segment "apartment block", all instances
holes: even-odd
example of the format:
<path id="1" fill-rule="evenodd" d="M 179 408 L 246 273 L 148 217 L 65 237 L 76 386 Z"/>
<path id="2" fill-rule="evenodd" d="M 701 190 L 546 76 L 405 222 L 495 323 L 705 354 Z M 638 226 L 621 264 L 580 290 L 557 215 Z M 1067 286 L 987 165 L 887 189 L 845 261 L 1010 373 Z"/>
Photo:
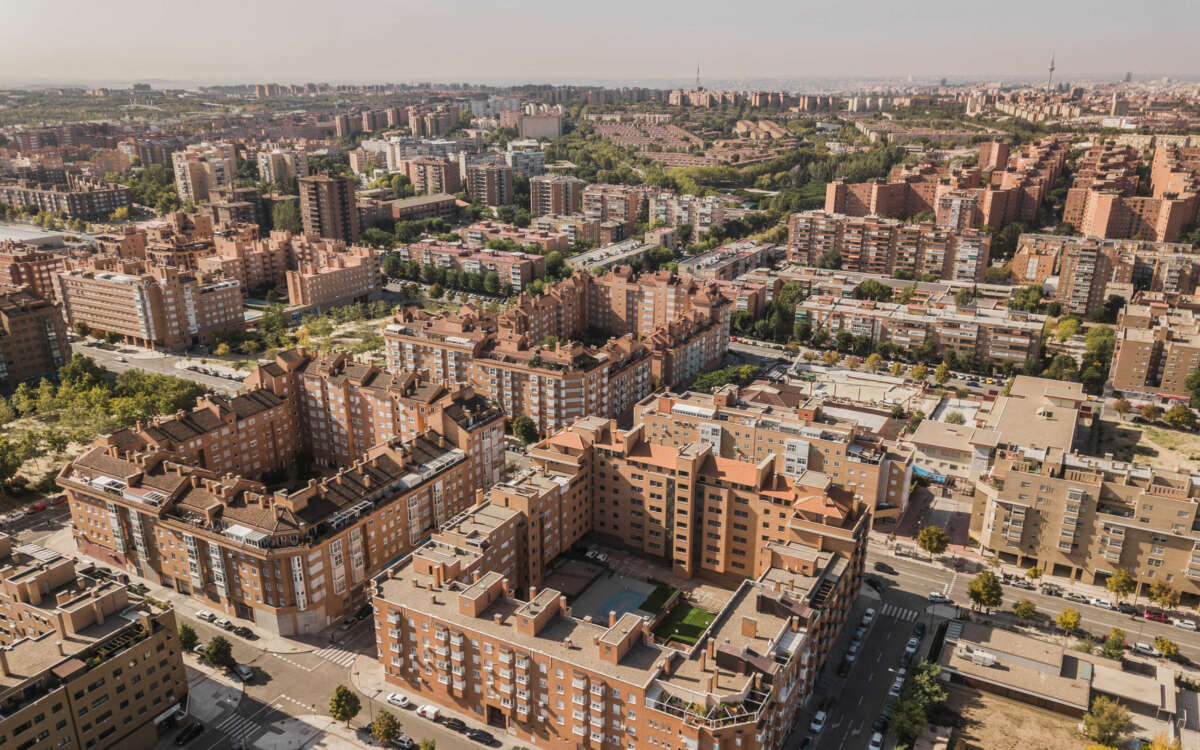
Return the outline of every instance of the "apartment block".
<path id="1" fill-rule="evenodd" d="M 242 308 L 242 294 L 239 282 L 231 279 L 215 280 L 170 266 L 154 265 L 145 261 L 129 261 L 113 264 L 111 269 L 97 262 L 55 276 L 56 296 L 71 327 L 81 324 L 98 333 L 113 333 L 126 343 L 154 348 L 181 349 L 206 341 L 212 332 L 243 328 L 245 324 Z"/>
<path id="2" fill-rule="evenodd" d="M 623 433 L 603 419 L 587 418 L 531 448 L 532 470 L 497 487 L 462 519 L 453 536 L 442 533 L 374 581 L 381 660 L 388 680 L 426 700 L 468 713 L 538 747 L 571 749 L 581 742 L 631 748 L 684 745 L 764 748 L 779 747 L 843 624 L 861 580 L 869 515 L 864 509 L 774 474 L 768 461 L 757 465 L 719 458 L 702 442 L 675 450 L 643 441 L 639 427 Z M 738 586 L 705 637 L 688 651 L 673 651 L 655 641 L 650 624 L 631 613 L 576 617 L 559 591 L 541 586 L 543 566 L 590 526 L 628 548 L 666 558 L 685 578 L 701 571 L 726 577 Z M 512 512 L 527 521 L 513 524 Z M 499 548 L 490 561 L 482 555 Z"/>
<path id="3" fill-rule="evenodd" d="M 660 223 L 675 228 L 685 225 L 692 227 L 689 239 L 696 241 L 712 228 L 722 226 L 725 221 L 725 206 L 723 201 L 715 196 L 678 195 L 668 190 L 658 190 L 650 193 L 648 197 L 648 217 L 651 224 Z"/>
<path id="4" fill-rule="evenodd" d="M 990 238 L 983 232 L 973 229 L 951 230 L 926 222 L 914 224 L 872 216 L 863 217 L 829 213 L 825 211 L 808 211 L 794 214 L 788 219 L 788 260 L 813 267 L 824 253 L 837 253 L 841 258 L 841 268 L 847 270 L 916 279 L 983 282 L 989 264 Z"/>
<path id="5" fill-rule="evenodd" d="M 529 148 L 517 149 L 513 148 L 514 143 L 509 143 L 509 149 L 504 154 L 505 161 L 513 170 L 515 174 L 519 174 L 531 178 L 545 173 L 545 152 L 535 148 Z"/>
<path id="6" fill-rule="evenodd" d="M 644 200 L 644 194 L 641 187 L 616 185 L 595 184 L 584 187 L 582 200 L 584 216 L 602 222 L 615 222 L 623 226 L 626 234 L 632 233 L 636 225 L 638 216 Z"/>
<path id="7" fill-rule="evenodd" d="M 226 143 L 202 143 L 189 145 L 182 151 L 175 151 L 171 157 L 177 190 L 181 201 L 198 203 L 209 199 L 211 191 L 216 188 L 232 185 L 236 177 L 236 159 L 233 145 Z"/>
<path id="8" fill-rule="evenodd" d="M 459 233 L 462 241 L 485 246 L 490 239 L 510 240 L 524 247 L 536 246 L 541 248 L 544 255 L 556 251 L 564 253 L 569 249 L 568 238 L 566 234 L 530 228 L 522 228 L 507 224 L 485 220 L 460 229 Z"/>
<path id="9" fill-rule="evenodd" d="M 269 237 L 260 240 L 256 227 L 241 225 L 226 225 L 213 233 L 213 254 L 199 258 L 196 262 L 197 269 L 214 274 L 218 272 L 226 278 L 238 280 L 244 294 L 249 295 L 251 291 L 267 286 L 277 286 L 286 283 L 287 269 L 295 265 L 292 234 L 281 230 L 271 232 Z"/>
<path id="10" fill-rule="evenodd" d="M 583 180 L 572 176 L 562 175 L 541 175 L 530 178 L 530 213 L 535 217 L 550 215 L 564 215 L 581 213 L 583 205 L 583 194 L 586 184 Z"/>
<path id="11" fill-rule="evenodd" d="M 50 301 L 26 288 L 0 284 L 0 390 L 10 392 L 22 383 L 35 384 L 43 378 L 54 380 L 59 370 L 69 362 L 71 353 L 60 309 Z"/>
<path id="12" fill-rule="evenodd" d="M 322 174 L 299 178 L 300 212 L 305 234 L 352 243 L 357 242 L 360 228 L 355 193 L 356 180 L 352 177 L 332 174 Z"/>
<path id="13" fill-rule="evenodd" d="M 34 294 L 47 299 L 53 299 L 55 293 L 53 279 L 56 274 L 66 268 L 67 256 L 66 252 L 43 250 L 24 243 L 0 242 L 0 284 L 26 287 Z"/>
<path id="14" fill-rule="evenodd" d="M 458 213 L 458 201 L 451 195 L 444 193 L 435 193 L 428 195 L 421 195 L 384 202 L 390 211 L 391 218 L 397 221 L 404 221 L 421 220 L 431 218 L 453 219 Z"/>
<path id="15" fill-rule="evenodd" d="M 104 437 L 60 473 L 58 481 L 68 494 L 77 545 L 90 555 L 177 591 L 204 599 L 207 605 L 252 620 L 267 630 L 284 635 L 318 632 L 361 603 L 367 579 L 390 561 L 411 551 L 428 532 L 474 503 L 475 488 L 495 481 L 503 464 L 502 414 L 470 392 L 427 391 L 415 377 L 401 374 L 390 394 L 402 400 L 391 413 L 406 424 L 384 427 L 373 417 L 338 399 L 354 392 L 340 387 L 359 376 L 374 375 L 353 387 L 368 396 L 380 375 L 347 363 L 314 359 L 300 350 L 282 353 L 248 380 L 252 390 L 238 399 L 257 401 L 280 418 L 268 421 L 250 408 L 239 419 L 216 421 L 201 414 L 210 408 Z M 332 475 L 289 490 L 268 491 L 260 479 L 278 475 L 267 457 L 291 467 L 303 452 L 340 463 L 348 434 L 367 444 L 369 431 L 397 436 L 371 446 Z M 229 448 L 240 449 L 242 474 L 219 470 L 230 465 Z M 420 432 L 407 419 L 418 414 L 423 403 L 430 428 Z M 278 456 L 264 445 L 279 440 Z M 192 424 L 186 432 L 171 425 Z"/>
<path id="16" fill-rule="evenodd" d="M 519 293 L 531 281 L 545 277 L 545 256 L 537 254 L 495 250 L 473 246 L 432 241 L 421 241 L 398 248 L 392 253 L 402 260 L 472 273 L 485 274 L 494 272 L 498 275 L 501 284 L 509 284 Z"/>
<path id="17" fill-rule="evenodd" d="M 824 473 L 841 492 L 870 508 L 873 522 L 900 517 L 907 505 L 913 462 L 912 448 L 884 438 L 879 431 L 888 420 L 880 411 L 842 402 L 809 397 L 793 385 L 764 383 L 741 389 L 731 384 L 711 395 L 693 392 L 652 394 L 634 406 L 634 423 L 644 426 L 647 441 L 677 447 L 698 441 L 710 445 L 715 454 L 726 458 L 757 462 L 769 458 L 775 462 L 775 471 L 797 481 L 808 471 Z"/>
<path id="18" fill-rule="evenodd" d="M 506 163 L 468 163 L 462 171 L 466 190 L 471 198 L 488 207 L 496 207 L 513 204 L 513 170 Z"/>
<path id="19" fill-rule="evenodd" d="M 403 161 L 399 165 L 400 171 L 408 177 L 417 193 L 442 194 L 452 194 L 460 192 L 463 188 L 459 166 L 456 162 L 440 158 L 429 157 Z"/>
<path id="20" fill-rule="evenodd" d="M 575 247 L 581 242 L 589 243 L 594 246 L 600 242 L 600 222 L 580 215 L 560 215 L 549 214 L 535 217 L 530 225 L 538 231 L 565 234 L 570 244 Z"/>
<path id="21" fill-rule="evenodd" d="M 340 241 L 314 241 L 306 237 L 304 243 L 313 249 L 304 251 L 308 258 L 296 263 L 296 269 L 285 272 L 289 303 L 304 309 L 319 312 L 335 307 L 353 303 L 371 301 L 379 298 L 381 293 L 380 261 L 376 250 L 368 246 L 348 245 Z"/>
<path id="22" fill-rule="evenodd" d="M 15 545 L 14 538 L 0 534 L 0 644 L 0 742 L 7 747 L 151 747 L 169 734 L 175 723 L 166 721 L 187 705 L 188 685 L 173 609 L 162 609 L 156 601 L 133 596 L 126 587 L 94 568 L 76 570 L 74 562 L 38 545 Z"/>
<path id="23" fill-rule="evenodd" d="M 680 276 L 666 270 L 651 273 L 635 274 L 629 266 L 616 266 L 611 272 L 599 277 L 586 276 L 590 281 L 586 302 L 588 306 L 586 316 L 589 326 L 617 335 L 628 333 L 645 336 L 694 309 L 715 320 L 728 331 L 728 301 L 722 296 L 713 282 L 689 276 Z"/>
<path id="24" fill-rule="evenodd" d="M 307 153 L 301 150 L 281 149 L 273 149 L 259 152 L 256 157 L 259 174 L 259 180 L 270 183 L 284 183 L 289 180 L 307 176 L 309 171 L 308 166 Z"/>
<path id="25" fill-rule="evenodd" d="M 70 219 L 105 220 L 116 210 L 130 205 L 130 193 L 126 186 L 94 179 L 71 173 L 65 185 L 33 182 L 26 180 L 0 181 L 0 204 L 19 208 L 23 207 L 53 213 L 61 212 Z"/>
<path id="26" fill-rule="evenodd" d="M 744 240 L 725 245 L 708 252 L 686 258 L 678 262 L 679 273 L 706 279 L 730 281 L 754 269 L 768 265 L 777 258 L 783 257 L 785 251 L 781 246 L 770 243 L 760 243 L 754 240 Z"/>
<path id="27" fill-rule="evenodd" d="M 1128 304 L 1119 315 L 1116 328 L 1116 341 L 1108 379 L 1114 390 L 1130 395 L 1152 398 L 1164 398 L 1186 402 L 1191 396 L 1185 382 L 1188 376 L 1200 367 L 1200 319 L 1194 311 L 1174 308 L 1162 302 L 1152 302 L 1148 304 Z"/>
<path id="28" fill-rule="evenodd" d="M 957 356 L 972 358 L 976 361 L 992 360 L 996 364 L 1008 361 L 1018 365 L 1039 354 L 1045 316 L 1001 308 L 960 308 L 951 302 L 931 301 L 926 304 L 884 303 L 819 295 L 805 300 L 797 305 L 796 320 L 809 323 L 813 330 L 822 329 L 833 335 L 844 329 L 856 336 L 869 336 L 873 344 L 890 341 L 907 351 L 920 349 L 935 353 L 950 351 Z"/>

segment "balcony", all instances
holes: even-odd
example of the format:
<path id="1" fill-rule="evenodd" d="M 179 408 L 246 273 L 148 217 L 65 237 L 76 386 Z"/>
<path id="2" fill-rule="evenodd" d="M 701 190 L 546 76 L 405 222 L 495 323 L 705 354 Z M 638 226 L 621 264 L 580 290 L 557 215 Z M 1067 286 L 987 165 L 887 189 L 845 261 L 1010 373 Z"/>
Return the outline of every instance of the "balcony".
<path id="1" fill-rule="evenodd" d="M 507 651 L 500 651 L 498 657 L 500 662 L 507 664 L 511 664 L 513 657 L 512 653 Z"/>

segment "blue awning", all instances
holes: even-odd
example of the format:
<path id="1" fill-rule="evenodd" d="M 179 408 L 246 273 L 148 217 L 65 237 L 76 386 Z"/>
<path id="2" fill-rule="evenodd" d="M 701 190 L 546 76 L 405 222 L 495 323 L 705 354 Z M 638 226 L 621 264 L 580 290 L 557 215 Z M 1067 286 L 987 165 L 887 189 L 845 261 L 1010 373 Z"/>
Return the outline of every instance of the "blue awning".
<path id="1" fill-rule="evenodd" d="M 927 479 L 933 482 L 941 484 L 947 482 L 947 476 L 926 470 L 914 465 L 913 468 L 913 473 L 919 476 Z"/>

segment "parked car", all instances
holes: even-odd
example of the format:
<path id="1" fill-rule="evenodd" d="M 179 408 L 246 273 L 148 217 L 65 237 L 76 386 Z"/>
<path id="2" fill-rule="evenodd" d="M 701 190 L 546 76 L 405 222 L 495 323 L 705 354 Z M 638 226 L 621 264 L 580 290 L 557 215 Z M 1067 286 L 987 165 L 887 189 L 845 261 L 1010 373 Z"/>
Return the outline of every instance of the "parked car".
<path id="1" fill-rule="evenodd" d="M 26 507 L 25 512 L 28 515 L 32 515 L 44 511 L 47 507 L 47 503 L 43 501 L 38 501 Z"/>
<path id="2" fill-rule="evenodd" d="M 232 625 L 231 621 L 225 618 L 218 618 L 212 621 L 212 623 L 215 626 L 226 630 L 230 629 Z"/>
<path id="3" fill-rule="evenodd" d="M 868 608 L 864 613 L 862 620 L 862 624 L 868 624 L 872 622 L 876 614 L 876 610 L 873 608 Z"/>
<path id="4" fill-rule="evenodd" d="M 1134 644 L 1133 649 L 1136 652 L 1144 655 L 1158 657 L 1162 655 L 1160 650 L 1151 644 L 1143 642 L 1138 642 Z"/>
<path id="5" fill-rule="evenodd" d="M 369 603 L 359 608 L 353 615 L 355 621 L 360 621 L 364 619 L 372 613 L 372 607 Z"/>
<path id="6" fill-rule="evenodd" d="M 950 603 L 951 599 L 943 594 L 944 593 L 934 591 L 929 593 L 928 600 L 932 603 Z"/>
<path id="7" fill-rule="evenodd" d="M 1062 597 L 1063 595 L 1061 588 L 1054 584 L 1044 583 L 1039 588 L 1040 592 L 1046 595 Z"/>
<path id="8" fill-rule="evenodd" d="M 913 630 L 913 634 L 918 638 L 923 638 L 926 632 L 926 624 L 923 622 L 918 622 Z"/>
<path id="9" fill-rule="evenodd" d="M 209 622 L 213 622 L 216 618 L 215 614 L 208 610 L 202 610 L 196 613 L 197 620 L 198 619 Z"/>
<path id="10" fill-rule="evenodd" d="M 205 644 L 199 643 L 192 648 L 192 651 L 203 658 L 205 657 L 207 652 L 207 648 Z"/>
<path id="11" fill-rule="evenodd" d="M 914 656 L 920 644 L 920 639 L 914 636 L 909 639 L 906 645 L 905 654 L 910 657 Z"/>
<path id="12" fill-rule="evenodd" d="M 1137 608 L 1130 604 L 1125 602 L 1119 602 L 1116 606 L 1116 610 L 1122 613 L 1134 615 L 1138 614 Z"/>
<path id="13" fill-rule="evenodd" d="M 400 734 L 392 739 L 392 746 L 401 750 L 414 750 L 417 748 L 417 744 L 410 738 L 406 735 Z"/>
<path id="14" fill-rule="evenodd" d="M 897 677 L 889 689 L 888 694 L 889 696 L 894 698 L 899 696 L 903 686 L 903 678 Z"/>
<path id="15" fill-rule="evenodd" d="M 427 704 L 419 707 L 416 712 L 418 716 L 435 721 L 440 717 L 440 709 L 436 706 Z"/>
<path id="16" fill-rule="evenodd" d="M 199 723 L 192 723 L 179 732 L 176 736 L 175 743 L 178 746 L 184 746 L 193 740 L 204 732 L 204 726 Z"/>
<path id="17" fill-rule="evenodd" d="M 492 746 L 500 744 L 492 734 L 482 729 L 467 729 L 466 736 L 472 740 L 488 746 Z"/>
<path id="18" fill-rule="evenodd" d="M 50 500 L 49 503 L 51 506 L 63 504 L 67 501 L 67 497 L 65 493 L 57 495 Z"/>
<path id="19" fill-rule="evenodd" d="M 252 630 L 245 626 L 237 626 L 232 630 L 235 634 L 244 638 L 250 639 L 254 637 L 254 634 Z"/>
<path id="20" fill-rule="evenodd" d="M 401 708 L 407 708 L 412 705 L 411 701 L 406 695 L 399 693 L 389 693 L 386 698 L 387 702 Z"/>
<path id="21" fill-rule="evenodd" d="M 1181 628 L 1192 631 L 1197 631 L 1197 624 L 1195 620 L 1189 619 L 1178 619 L 1173 621 L 1173 624 Z"/>
<path id="22" fill-rule="evenodd" d="M 1099 597 L 1094 597 L 1089 600 L 1089 604 L 1104 609 L 1113 609 L 1112 603 L 1106 599 Z"/>
<path id="23" fill-rule="evenodd" d="M 875 576 L 871 575 L 866 575 L 864 578 L 864 583 L 876 591 L 881 593 L 883 586 L 883 581 Z"/>
<path id="24" fill-rule="evenodd" d="M 898 572 L 893 567 L 883 562 L 876 562 L 873 566 L 873 570 L 890 575 L 894 575 Z"/>
<path id="25" fill-rule="evenodd" d="M 464 733 L 468 730 L 468 726 L 460 719 L 453 717 L 449 717 L 442 721 L 443 725 L 452 730 L 457 732 Z"/>
<path id="26" fill-rule="evenodd" d="M 868 745 L 868 750 L 882 750 L 883 742 L 883 734 L 877 731 L 872 736 Z"/>
<path id="27" fill-rule="evenodd" d="M 1073 602 L 1085 604 L 1089 603 L 1089 598 L 1081 594 L 1072 592 L 1064 595 L 1065 599 Z"/>
<path id="28" fill-rule="evenodd" d="M 119 363 L 126 363 L 129 361 L 123 356 L 117 356 L 116 358 L 115 356 L 115 361 Z"/>
<path id="29" fill-rule="evenodd" d="M 338 626 L 340 631 L 347 631 L 351 629 L 357 622 L 352 617 L 348 617 Z"/>
<path id="30" fill-rule="evenodd" d="M 852 640 L 847 649 L 848 655 L 856 655 L 858 651 L 861 646 L 861 641 L 856 639 Z"/>
<path id="31" fill-rule="evenodd" d="M 1168 620 L 1167 616 L 1160 610 L 1151 608 L 1147 608 L 1144 613 L 1145 619 L 1151 620 L 1157 622 L 1167 622 Z"/>
<path id="32" fill-rule="evenodd" d="M 238 664 L 234 667 L 237 673 L 244 681 L 249 681 L 254 675 L 254 668 L 248 665 L 242 664 Z"/>
<path id="33" fill-rule="evenodd" d="M 810 723 L 810 731 L 815 734 L 821 732 L 827 720 L 827 713 L 824 711 L 818 711 L 814 716 Z"/>
<path id="34" fill-rule="evenodd" d="M 1034 585 L 1028 581 L 1023 579 L 1017 578 L 1011 582 L 1011 585 L 1018 588 L 1031 591 L 1035 589 Z"/>

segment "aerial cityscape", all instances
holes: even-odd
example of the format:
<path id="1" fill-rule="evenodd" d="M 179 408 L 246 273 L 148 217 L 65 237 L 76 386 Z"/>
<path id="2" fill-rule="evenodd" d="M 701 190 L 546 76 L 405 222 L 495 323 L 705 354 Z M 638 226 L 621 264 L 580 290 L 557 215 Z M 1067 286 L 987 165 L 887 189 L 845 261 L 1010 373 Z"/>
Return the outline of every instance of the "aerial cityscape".
<path id="1" fill-rule="evenodd" d="M 1110 2 L 1000 5 L 970 13 L 940 0 L 909 6 L 610 4 L 599 14 L 543 3 L 352 3 L 342 9 L 267 2 L 188 7 L 117 0 L 108 4 L 6 7 L 0 44 L 0 748 L 19 750 L 352 748 L 562 750 L 1200 750 L 1200 57 L 1194 39 L 1200 8 L 1172 1 L 1141 15 Z"/>

